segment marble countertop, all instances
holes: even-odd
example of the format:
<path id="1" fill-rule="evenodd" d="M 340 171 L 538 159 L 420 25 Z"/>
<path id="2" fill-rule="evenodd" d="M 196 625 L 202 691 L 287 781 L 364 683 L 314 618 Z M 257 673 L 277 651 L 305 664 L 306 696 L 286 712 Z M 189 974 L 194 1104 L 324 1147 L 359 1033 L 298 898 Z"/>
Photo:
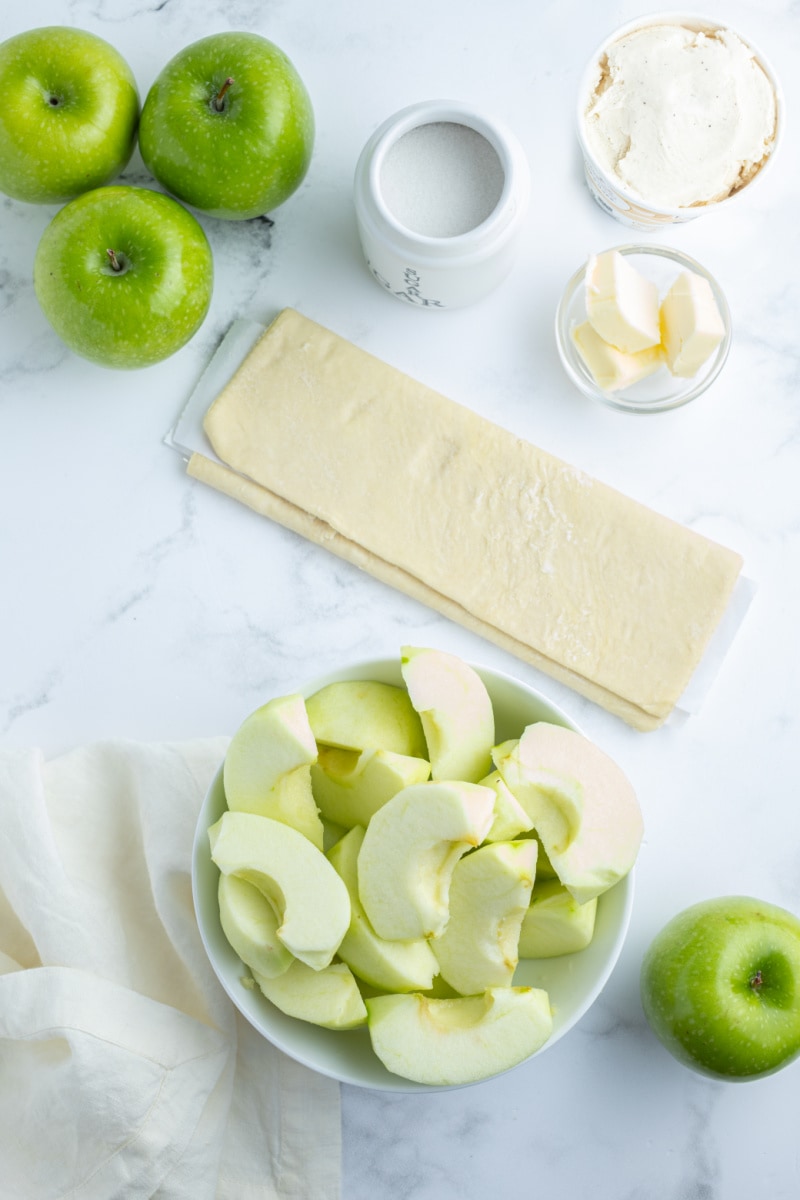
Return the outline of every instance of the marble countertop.
<path id="1" fill-rule="evenodd" d="M 736 26 L 765 50 L 784 85 L 789 131 L 773 170 L 734 206 L 659 233 L 659 241 L 697 257 L 721 282 L 733 311 L 734 337 L 730 360 L 711 390 L 688 408 L 640 418 L 597 407 L 574 390 L 560 367 L 552 330 L 562 286 L 589 253 L 650 235 L 632 235 L 593 204 L 584 183 L 573 124 L 577 82 L 588 54 L 617 25 L 642 14 L 635 3 L 408 0 L 403 3 L 222 0 L 33 0 L 4 14 L 3 37 L 36 25 L 69 23 L 104 35 L 128 58 L 144 93 L 169 56 L 205 33 L 231 28 L 259 30 L 288 52 L 307 84 L 318 116 L 316 154 L 303 188 L 267 224 L 203 221 L 216 259 L 216 282 L 210 316 L 189 345 L 163 364 L 135 373 L 106 371 L 67 352 L 38 308 L 30 278 L 35 247 L 55 209 L 0 199 L 0 408 L 5 460 L 0 480 L 2 588 L 0 637 L 0 746 L 40 745 L 47 755 L 105 737 L 170 740 L 229 732 L 263 700 L 350 659 L 394 655 L 402 642 L 436 645 L 519 676 L 544 690 L 623 766 L 639 792 L 646 823 L 630 937 L 603 996 L 572 1033 L 533 1063 L 477 1087 L 429 1096 L 389 1096 L 343 1087 L 343 1195 L 349 1200 L 470 1200 L 490 1195 L 594 1196 L 594 1200 L 738 1200 L 758 1195 L 784 1200 L 800 1195 L 796 1119 L 800 1063 L 760 1082 L 730 1086 L 698 1077 L 671 1060 L 645 1025 L 638 998 L 638 966 L 649 940 L 676 910 L 709 896 L 744 892 L 800 912 L 800 810 L 792 786 L 800 742 L 797 617 L 800 606 L 800 409 L 798 403 L 800 295 L 800 156 L 796 152 L 800 10 L 790 0 L 705 2 L 703 12 Z M 643 735 L 496 648 L 184 475 L 183 461 L 163 440 L 225 330 L 237 316 L 264 321 L 289 304 L 430 385 L 670 517 L 741 552 L 758 592 L 699 714 Z M 517 266 L 502 288 L 473 308 L 433 314 L 405 306 L 376 287 L 359 252 L 352 205 L 352 171 L 363 143 L 385 117 L 409 103 L 439 97 L 462 99 L 505 120 L 517 133 L 533 167 L 533 203 Z M 123 179 L 151 182 L 137 153 Z"/>

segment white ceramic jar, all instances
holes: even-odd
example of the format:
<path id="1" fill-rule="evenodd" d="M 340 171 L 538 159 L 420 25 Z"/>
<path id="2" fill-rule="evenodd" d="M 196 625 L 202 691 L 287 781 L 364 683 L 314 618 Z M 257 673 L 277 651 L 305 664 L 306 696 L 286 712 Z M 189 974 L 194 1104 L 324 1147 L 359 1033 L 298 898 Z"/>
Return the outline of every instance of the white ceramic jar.
<path id="1" fill-rule="evenodd" d="M 416 307 L 438 309 L 465 306 L 486 296 L 505 278 L 517 259 L 519 235 L 526 217 L 530 191 L 530 170 L 523 150 L 514 134 L 498 121 L 478 113 L 459 101 L 440 100 L 417 103 L 388 118 L 367 141 L 356 166 L 354 197 L 359 234 L 366 261 L 375 279 L 391 294 Z"/>

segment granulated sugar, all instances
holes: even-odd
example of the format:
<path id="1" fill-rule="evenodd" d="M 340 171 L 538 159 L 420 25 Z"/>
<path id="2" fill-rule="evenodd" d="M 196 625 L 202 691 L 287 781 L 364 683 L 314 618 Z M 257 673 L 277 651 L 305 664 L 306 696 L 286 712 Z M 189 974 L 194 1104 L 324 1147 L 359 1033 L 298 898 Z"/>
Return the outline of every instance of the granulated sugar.
<path id="1" fill-rule="evenodd" d="M 453 122 L 434 122 L 416 127 L 400 137 L 387 153 L 380 172 L 380 189 L 385 203 L 396 220 L 415 233 L 433 237 L 453 237 L 474 229 L 492 213 L 500 198 L 504 183 L 504 172 L 496 150 L 486 138 L 466 125 Z"/>

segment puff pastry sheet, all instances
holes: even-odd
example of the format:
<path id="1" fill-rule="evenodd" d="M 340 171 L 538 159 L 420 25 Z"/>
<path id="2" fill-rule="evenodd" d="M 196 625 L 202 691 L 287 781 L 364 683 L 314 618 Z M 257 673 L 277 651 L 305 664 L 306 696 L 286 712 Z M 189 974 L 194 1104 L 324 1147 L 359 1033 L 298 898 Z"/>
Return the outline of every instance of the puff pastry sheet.
<path id="1" fill-rule="evenodd" d="M 743 564 L 740 555 L 660 515 L 420 383 L 293 310 L 285 309 L 265 332 L 206 413 L 203 427 L 220 462 L 194 452 L 187 471 L 492 641 L 643 730 L 656 729 L 674 709 L 722 617 Z"/>

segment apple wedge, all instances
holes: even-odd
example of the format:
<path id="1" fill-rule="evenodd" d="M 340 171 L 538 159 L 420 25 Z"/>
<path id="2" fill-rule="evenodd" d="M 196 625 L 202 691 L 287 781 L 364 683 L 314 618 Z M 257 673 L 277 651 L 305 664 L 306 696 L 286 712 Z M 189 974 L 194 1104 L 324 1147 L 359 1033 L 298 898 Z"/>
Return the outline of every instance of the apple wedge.
<path id="1" fill-rule="evenodd" d="M 277 936 L 278 920 L 274 907 L 261 891 L 240 877 L 221 873 L 219 878 L 218 893 L 221 926 L 229 943 L 245 964 L 268 978 L 273 978 L 285 972 L 294 960 L 293 956 L 285 947 Z"/>
<path id="2" fill-rule="evenodd" d="M 495 735 L 494 715 L 491 701 L 486 688 L 476 671 L 456 656 L 436 649 L 402 646 L 401 651 L 401 670 L 412 705 L 419 714 L 427 745 L 432 779 L 477 782 L 491 771 L 491 752 Z"/>
<path id="3" fill-rule="evenodd" d="M 372 927 L 360 901 L 358 890 L 358 859 L 365 834 L 364 828 L 355 825 L 328 853 L 329 860 L 346 885 L 350 897 L 351 915 L 349 929 L 339 947 L 338 955 L 362 981 L 387 992 L 406 992 L 429 989 L 439 968 L 428 940 L 390 941 L 379 937 Z"/>
<path id="4" fill-rule="evenodd" d="M 508 787 L 528 814 L 558 878 L 581 905 L 611 887 L 629 872 L 635 861 L 643 834 L 642 816 L 634 790 L 617 764 L 587 738 L 569 729 L 544 722 L 528 725 L 519 740 L 510 740 L 493 749 L 494 761 Z"/>
<path id="5" fill-rule="evenodd" d="M 435 937 L 443 931 L 448 919 L 448 898 L 451 876 L 457 860 L 469 849 L 480 845 L 493 820 L 495 791 L 472 783 L 449 781 L 429 781 L 403 789 L 377 811 L 367 828 L 358 860 L 359 895 L 365 911 L 375 931 L 383 938 L 402 940 Z"/>
<path id="6" fill-rule="evenodd" d="M 532 821 L 503 781 L 499 771 L 495 770 L 480 781 L 481 785 L 493 788 L 496 794 L 493 823 L 484 840 L 488 842 L 497 842 L 512 841 L 523 833 L 529 832 L 533 827 Z"/>
<path id="7" fill-rule="evenodd" d="M 371 749 L 358 752 L 320 745 L 318 761 L 311 768 L 311 782 L 314 798 L 323 818 L 347 828 L 359 825 L 366 827 L 375 812 L 404 787 L 426 781 L 430 775 L 430 765 L 426 760 L 379 749 Z"/>
<path id="8" fill-rule="evenodd" d="M 223 784 L 229 810 L 254 813 L 284 822 L 305 835 L 321 850 L 323 842 L 322 825 L 312 793 L 309 766 L 317 759 L 317 749 L 302 695 L 288 695 L 271 700 L 248 716 L 231 739 L 223 766 Z"/>
<path id="9" fill-rule="evenodd" d="M 594 934 L 598 898 L 591 899 L 579 905 L 574 897 L 556 880 L 549 879 L 542 882 L 536 882 L 528 909 L 523 918 L 518 947 L 520 958 L 549 958 L 577 952 L 588 947 Z"/>
<path id="10" fill-rule="evenodd" d="M 471 996 L 492 987 L 510 987 L 518 961 L 518 946 L 521 925 L 529 907 L 536 865 L 537 844 L 532 838 L 524 841 L 486 844 L 460 860 L 453 870 L 449 896 L 449 920 L 442 934 L 430 942 L 443 979 L 462 995 Z"/>
<path id="11" fill-rule="evenodd" d="M 306 708 L 315 739 L 319 743 L 347 750 L 383 749 L 398 754 L 427 759 L 427 751 L 422 725 L 404 688 L 376 681 L 338 681 L 325 686 L 306 700 Z"/>
<path id="12" fill-rule="evenodd" d="M 266 998 L 284 1013 L 292 1017 L 335 1030 L 353 1029 L 366 1023 L 367 1011 L 354 976 L 344 963 L 336 962 L 320 970 L 313 970 L 300 961 L 294 961 L 285 973 L 271 979 L 253 969 L 253 977 Z"/>
<path id="13" fill-rule="evenodd" d="M 457 1086 L 481 1080 L 500 1073 L 518 1064 L 541 1048 L 552 1034 L 552 1018 L 548 994 L 540 989 L 512 987 L 488 989 L 482 996 L 451 999 L 432 999 L 418 994 L 377 996 L 366 1000 L 369 1033 L 375 1054 L 390 1072 L 420 1083 L 437 1086 Z"/>
<path id="14" fill-rule="evenodd" d="M 330 963 L 349 926 L 350 905 L 346 887 L 323 853 L 298 831 L 283 823 L 256 814 L 227 811 L 208 831 L 212 858 L 222 873 L 235 875 L 258 888 L 274 908 L 278 919 L 277 937 L 289 952 L 316 971 Z"/>

